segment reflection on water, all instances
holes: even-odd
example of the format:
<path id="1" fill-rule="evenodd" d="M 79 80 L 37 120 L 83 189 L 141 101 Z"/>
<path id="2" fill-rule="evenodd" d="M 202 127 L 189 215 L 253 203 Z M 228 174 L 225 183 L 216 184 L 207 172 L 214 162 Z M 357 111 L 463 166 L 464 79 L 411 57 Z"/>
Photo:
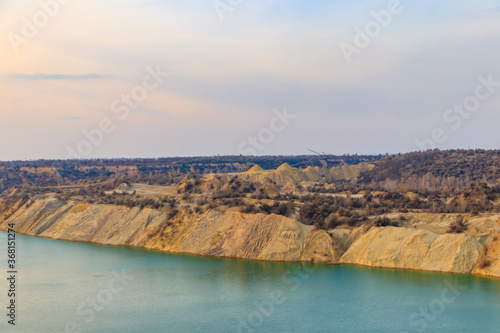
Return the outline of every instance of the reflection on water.
<path id="1" fill-rule="evenodd" d="M 19 324 L 14 331 L 5 322 L 0 323 L 1 331 L 26 332 L 78 332 L 238 332 L 347 332 L 418 332 L 424 327 L 427 332 L 497 332 L 500 322 L 500 280 L 463 275 L 455 275 L 346 266 L 333 266 L 321 264 L 280 263 L 175 255 L 117 247 L 108 247 L 19 236 L 18 245 L 20 273 Z M 451 282 L 463 287 L 449 304 L 440 301 L 443 292 Z M 2 234 L 2 245 L 6 237 Z"/>

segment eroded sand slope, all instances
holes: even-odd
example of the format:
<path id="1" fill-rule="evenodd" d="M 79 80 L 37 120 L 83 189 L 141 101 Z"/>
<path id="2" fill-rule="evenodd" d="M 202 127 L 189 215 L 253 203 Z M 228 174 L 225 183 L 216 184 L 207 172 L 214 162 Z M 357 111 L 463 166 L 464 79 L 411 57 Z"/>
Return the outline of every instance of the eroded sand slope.
<path id="1" fill-rule="evenodd" d="M 1 219 L 0 229 L 6 231 L 8 223 L 14 223 L 17 233 L 50 238 L 113 245 L 124 245 L 177 253 L 278 261 L 314 261 L 330 263 L 342 263 L 382 267 L 458 273 L 470 273 L 500 277 L 500 242 L 499 238 L 500 218 L 494 217 L 479 219 L 469 222 L 473 232 L 461 234 L 442 234 L 422 228 L 398 228 L 394 227 L 374 228 L 361 227 L 356 229 L 315 230 L 310 226 L 306 226 L 295 220 L 278 215 L 244 214 L 234 211 L 222 212 L 212 210 L 200 215 L 185 215 L 181 213 L 170 219 L 167 213 L 151 209 L 132 208 L 110 205 L 95 205 L 73 202 L 65 203 L 55 198 L 31 202 L 18 209 L 7 219 Z M 436 222 L 443 219 L 436 217 Z M 425 225 L 432 226 L 432 221 Z"/>

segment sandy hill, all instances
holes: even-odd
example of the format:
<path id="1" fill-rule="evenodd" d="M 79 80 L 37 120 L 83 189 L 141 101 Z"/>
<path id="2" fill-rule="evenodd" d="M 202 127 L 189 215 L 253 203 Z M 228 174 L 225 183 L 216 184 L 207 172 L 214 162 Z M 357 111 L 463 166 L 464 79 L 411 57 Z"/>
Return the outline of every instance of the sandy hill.
<path id="1" fill-rule="evenodd" d="M 116 188 L 114 192 L 119 193 L 132 193 L 134 190 L 132 186 L 126 183 L 122 183 Z"/>
<path id="2" fill-rule="evenodd" d="M 316 182 L 324 178 L 327 180 L 352 180 L 358 178 L 362 173 L 373 169 L 374 164 L 362 163 L 355 165 L 350 165 L 338 166 L 330 168 L 314 167 L 311 166 L 303 170 L 301 169 L 291 167 L 287 162 L 275 170 L 270 170 L 266 171 L 259 168 L 255 168 L 255 166 L 246 173 L 245 177 L 257 178 L 254 180 L 271 180 L 280 183 L 291 181 L 295 182 L 310 181 Z"/>
<path id="3" fill-rule="evenodd" d="M 247 173 L 260 173 L 266 171 L 258 165 L 254 165 L 252 168 L 247 171 Z"/>
<path id="4" fill-rule="evenodd" d="M 359 177 L 363 172 L 371 170 L 374 166 L 373 164 L 363 163 L 356 165 L 335 166 L 331 168 L 315 166 L 311 166 L 305 169 L 294 168 L 286 162 L 275 170 L 265 170 L 258 165 L 255 165 L 246 172 L 225 174 L 210 174 L 204 175 L 200 189 L 205 192 L 212 192 L 214 189 L 224 191 L 229 190 L 233 184 L 228 184 L 232 178 L 237 177 L 244 186 L 246 182 L 258 185 L 257 188 L 263 187 L 269 195 L 282 192 L 299 194 L 298 186 L 305 182 L 317 182 L 321 180 L 331 181 L 336 180 L 353 180 Z"/>
<path id="5" fill-rule="evenodd" d="M 243 173 L 239 173 L 216 175 L 221 179 L 229 179 L 236 176 L 243 181 L 255 183 L 263 185 L 268 184 L 272 184 L 280 188 L 283 192 L 298 193 L 298 185 L 304 182 L 317 182 L 323 179 L 328 181 L 337 180 L 353 180 L 359 177 L 363 172 L 371 170 L 374 166 L 373 164 L 363 163 L 355 165 L 336 166 L 331 168 L 315 166 L 311 166 L 305 169 L 300 169 L 292 167 L 288 163 L 284 163 L 275 170 L 265 170 L 255 164 L 251 169 Z M 219 181 L 215 180 L 215 175 L 206 175 L 204 178 L 206 183 L 213 184 L 209 187 L 213 188 L 215 184 L 220 187 Z"/>

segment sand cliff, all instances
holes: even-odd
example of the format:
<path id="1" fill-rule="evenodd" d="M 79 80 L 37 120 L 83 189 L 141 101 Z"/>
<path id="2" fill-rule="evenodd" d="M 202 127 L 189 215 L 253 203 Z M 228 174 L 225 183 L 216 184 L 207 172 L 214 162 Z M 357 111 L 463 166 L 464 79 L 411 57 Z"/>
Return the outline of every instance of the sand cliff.
<path id="1" fill-rule="evenodd" d="M 445 234 L 431 230 L 439 227 L 442 216 L 415 216 L 414 220 L 425 222 L 426 228 L 409 227 L 405 228 L 387 227 L 378 228 L 336 229 L 328 231 L 318 230 L 292 219 L 277 215 L 245 214 L 235 211 L 221 212 L 214 209 L 200 215 L 180 213 L 170 219 L 167 213 L 151 209 L 130 208 L 122 206 L 100 205 L 72 202 L 66 203 L 54 198 L 31 202 L 16 209 L 8 219 L 0 217 L 0 230 L 7 231 L 7 224 L 14 223 L 16 232 L 34 236 L 111 245 L 123 245 L 176 253 L 277 261 L 311 261 L 352 264 L 381 267 L 457 273 L 469 273 L 500 277 L 500 217 L 479 218 L 469 222 L 471 233 Z"/>

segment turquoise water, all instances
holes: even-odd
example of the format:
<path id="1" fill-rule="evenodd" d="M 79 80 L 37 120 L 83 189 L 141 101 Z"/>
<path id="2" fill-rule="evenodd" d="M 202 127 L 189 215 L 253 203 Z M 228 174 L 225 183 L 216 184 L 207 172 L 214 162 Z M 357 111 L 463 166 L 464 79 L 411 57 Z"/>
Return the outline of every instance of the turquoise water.
<path id="1" fill-rule="evenodd" d="M 19 295 L 17 324 L 15 329 L 6 324 L 6 317 L 3 313 L 0 332 L 306 332 L 500 332 L 500 280 L 485 278 L 416 272 L 374 269 L 348 266 L 308 265 L 285 263 L 273 263 L 174 255 L 116 247 L 108 247 L 18 236 Z M 1 236 L 2 274 L 6 274 L 6 234 L 2 232 Z M 0 302 L 4 310 L 7 301 L 5 278 L 3 280 Z M 126 277 L 121 283 L 116 277 L 118 273 Z"/>

